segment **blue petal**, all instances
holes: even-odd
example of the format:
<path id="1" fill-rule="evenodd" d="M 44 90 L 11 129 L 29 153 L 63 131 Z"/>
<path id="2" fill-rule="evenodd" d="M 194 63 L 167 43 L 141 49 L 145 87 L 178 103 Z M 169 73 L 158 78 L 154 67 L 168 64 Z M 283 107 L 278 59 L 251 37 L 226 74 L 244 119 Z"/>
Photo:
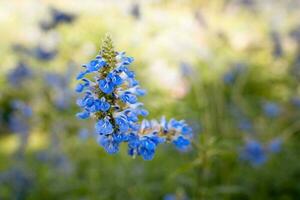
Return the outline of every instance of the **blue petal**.
<path id="1" fill-rule="evenodd" d="M 101 146 L 105 149 L 107 153 L 112 154 L 114 154 L 118 152 L 119 150 L 119 143 L 114 140 L 113 139 L 112 137 L 102 136 L 101 135 L 98 141 Z"/>
<path id="2" fill-rule="evenodd" d="M 129 129 L 128 120 L 127 122 L 126 117 L 117 117 L 116 120 L 116 122 L 119 128 L 120 132 L 125 132 Z"/>
<path id="3" fill-rule="evenodd" d="M 104 112 L 108 111 L 110 107 L 110 104 L 108 102 L 107 103 L 103 97 L 101 100 L 100 106 L 100 110 Z"/>
<path id="4" fill-rule="evenodd" d="M 82 112 L 78 113 L 77 112 L 76 116 L 81 119 L 85 119 L 89 118 L 90 114 L 89 112 L 85 111 Z"/>
<path id="5" fill-rule="evenodd" d="M 179 136 L 175 141 L 174 139 L 173 143 L 176 147 L 178 150 L 182 150 L 183 151 L 187 150 L 190 144 L 190 141 L 186 139 L 181 136 Z"/>
<path id="6" fill-rule="evenodd" d="M 133 94 L 129 92 L 124 92 L 120 97 L 123 102 L 133 104 L 137 103 L 137 97 Z"/>
<path id="7" fill-rule="evenodd" d="M 156 147 L 155 143 L 148 139 L 147 139 L 140 141 L 140 146 L 138 150 L 138 153 L 142 156 L 144 160 L 152 160 L 154 156 Z"/>
<path id="8" fill-rule="evenodd" d="M 103 119 L 105 120 L 100 120 L 96 123 L 95 127 L 96 131 L 98 134 L 102 134 L 107 135 L 113 133 L 113 127 L 109 120 L 107 119 Z"/>
<path id="9" fill-rule="evenodd" d="M 84 87 L 85 86 L 81 84 L 77 84 L 76 88 L 75 89 L 76 92 L 81 93 L 83 91 Z"/>
<path id="10" fill-rule="evenodd" d="M 76 78 L 78 80 L 83 78 L 86 74 L 86 72 L 80 72 Z"/>
<path id="11" fill-rule="evenodd" d="M 111 94 L 113 92 L 114 88 L 113 84 L 112 83 L 112 82 L 106 80 L 108 79 L 103 79 L 99 81 L 99 87 L 101 90 L 102 91 L 107 94 Z"/>
<path id="12" fill-rule="evenodd" d="M 121 85 L 123 82 L 122 78 L 118 75 L 117 74 L 112 77 L 112 82 L 116 85 Z"/>

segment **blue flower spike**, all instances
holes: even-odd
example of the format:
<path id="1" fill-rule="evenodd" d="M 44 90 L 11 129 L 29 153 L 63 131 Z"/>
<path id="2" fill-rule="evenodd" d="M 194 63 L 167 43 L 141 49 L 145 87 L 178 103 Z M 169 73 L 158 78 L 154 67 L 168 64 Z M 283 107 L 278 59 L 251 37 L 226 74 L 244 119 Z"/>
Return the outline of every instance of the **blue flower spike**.
<path id="1" fill-rule="evenodd" d="M 147 92 L 140 88 L 138 81 L 135 78 L 135 73 L 129 68 L 131 63 L 133 62 L 133 58 L 129 57 L 123 52 L 115 52 L 111 38 L 108 35 L 104 40 L 99 55 L 87 64 L 83 65 L 83 71 L 79 72 L 77 79 L 79 82 L 76 87 L 75 91 L 84 95 L 77 100 L 77 104 L 83 111 L 78 113 L 77 117 L 81 119 L 91 118 L 95 119 L 95 131 L 98 135 L 98 142 L 108 154 L 114 154 L 118 152 L 121 143 L 126 143 L 128 146 L 128 154 L 133 157 L 140 156 L 145 160 L 153 160 L 157 146 L 162 143 L 172 143 L 179 151 L 186 151 L 190 147 L 192 136 L 192 130 L 183 120 L 179 121 L 172 119 L 168 121 L 163 117 L 160 121 L 154 120 L 149 120 L 143 119 L 148 115 L 148 111 L 144 108 L 142 103 L 138 99 L 139 96 L 144 96 Z"/>

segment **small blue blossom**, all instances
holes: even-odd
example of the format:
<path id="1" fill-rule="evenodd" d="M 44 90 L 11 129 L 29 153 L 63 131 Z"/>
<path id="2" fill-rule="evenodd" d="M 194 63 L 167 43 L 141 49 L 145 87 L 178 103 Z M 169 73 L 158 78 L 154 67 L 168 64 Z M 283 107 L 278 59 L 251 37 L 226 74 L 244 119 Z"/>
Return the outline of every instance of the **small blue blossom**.
<path id="1" fill-rule="evenodd" d="M 104 97 L 103 96 L 100 100 L 99 105 L 99 110 L 105 112 L 109 110 L 110 106 L 111 105 L 107 102 L 106 101 Z"/>
<path id="2" fill-rule="evenodd" d="M 129 123 L 125 115 L 121 115 L 123 116 L 116 117 L 116 124 L 118 125 L 120 133 L 121 132 L 127 132 L 127 131 L 129 128 Z"/>
<path id="3" fill-rule="evenodd" d="M 185 62 L 181 62 L 180 65 L 180 71 L 182 76 L 185 77 L 189 77 L 193 75 L 195 73 L 192 67 L 189 63 Z"/>
<path id="4" fill-rule="evenodd" d="M 238 124 L 238 128 L 243 131 L 248 132 L 252 132 L 253 127 L 251 121 L 245 118 L 243 118 L 239 120 Z"/>
<path id="5" fill-rule="evenodd" d="M 180 136 L 175 140 L 174 139 L 173 143 L 176 147 L 178 149 L 182 151 L 188 150 L 186 149 L 190 147 L 190 142 L 189 140 L 184 138 L 185 137 Z"/>
<path id="6" fill-rule="evenodd" d="M 172 194 L 168 194 L 164 196 L 163 200 L 176 200 L 176 195 Z"/>
<path id="7" fill-rule="evenodd" d="M 241 153 L 241 158 L 245 160 L 250 162 L 252 165 L 257 166 L 261 165 L 265 163 L 267 159 L 267 156 L 262 144 L 255 140 L 248 140 L 246 144 Z"/>
<path id="8" fill-rule="evenodd" d="M 77 83 L 76 90 L 75 88 L 76 92 L 81 93 L 83 90 L 84 89 L 84 85 L 80 83 L 78 85 Z"/>
<path id="9" fill-rule="evenodd" d="M 82 111 L 84 112 L 77 113 L 76 116 L 81 119 L 86 119 L 90 117 L 90 113 L 86 111 Z"/>
<path id="10" fill-rule="evenodd" d="M 73 65 L 69 65 L 68 68 L 65 73 L 62 74 L 53 72 L 47 72 L 44 76 L 44 80 L 46 84 L 49 88 L 46 90 L 50 92 L 50 99 L 54 105 L 54 106 L 60 110 L 64 110 L 68 108 L 71 104 L 72 99 L 73 97 L 73 93 L 70 89 L 70 79 L 69 77 L 73 75 L 72 70 L 73 72 Z M 84 82 L 83 82 L 82 86 L 85 86 Z M 79 91 L 80 87 L 76 89 Z"/>
<path id="11" fill-rule="evenodd" d="M 271 102 L 267 102 L 263 104 L 263 110 L 266 116 L 272 118 L 278 117 L 280 115 L 281 111 L 281 110 L 280 106 L 276 103 Z"/>
<path id="12" fill-rule="evenodd" d="M 32 77 L 32 71 L 25 63 L 21 62 L 19 62 L 15 68 L 7 75 L 7 78 L 10 84 L 15 87 L 18 87 L 22 85 L 23 81 L 31 77 Z"/>
<path id="13" fill-rule="evenodd" d="M 229 85 L 233 85 L 236 81 L 238 77 L 239 76 L 243 73 L 245 72 L 246 67 L 244 63 L 238 63 L 234 64 L 233 68 L 229 71 L 223 76 L 223 80 L 225 84 Z"/>
<path id="14" fill-rule="evenodd" d="M 116 139 L 112 136 L 99 136 L 98 143 L 110 154 L 114 154 L 118 152 L 119 150 L 119 142 L 115 140 Z"/>
<path id="15" fill-rule="evenodd" d="M 82 140 L 87 140 L 90 135 L 89 131 L 86 129 L 80 129 L 78 133 L 78 138 Z"/>
<path id="16" fill-rule="evenodd" d="M 144 158 L 142 159 L 148 160 L 152 160 L 154 156 L 156 147 L 156 144 L 149 138 L 146 137 L 139 142 L 138 153 L 140 155 Z"/>
<path id="17" fill-rule="evenodd" d="M 137 103 L 137 97 L 133 94 L 130 92 L 126 91 L 122 93 L 121 93 L 120 97 L 123 102 L 126 103 L 133 104 Z"/>
<path id="18" fill-rule="evenodd" d="M 105 79 L 99 80 L 99 87 L 103 93 L 104 92 L 106 94 L 110 94 L 112 93 L 114 89 L 114 85 L 111 80 L 112 79 L 107 78 Z"/>
<path id="19" fill-rule="evenodd" d="M 38 46 L 36 47 L 30 51 L 30 54 L 35 58 L 42 61 L 49 61 L 55 58 L 58 52 L 57 50 L 50 50 L 43 48 L 45 47 Z"/>
<path id="20" fill-rule="evenodd" d="M 276 139 L 271 140 L 267 147 L 268 151 L 272 153 L 279 153 L 281 151 L 282 145 L 282 140 L 278 138 L 274 138 Z"/>
<path id="21" fill-rule="evenodd" d="M 95 126 L 96 132 L 101 135 L 104 134 L 104 135 L 108 135 L 112 133 L 113 133 L 114 129 L 113 131 L 113 127 L 109 120 L 106 118 L 104 119 L 102 119 L 97 122 Z"/>

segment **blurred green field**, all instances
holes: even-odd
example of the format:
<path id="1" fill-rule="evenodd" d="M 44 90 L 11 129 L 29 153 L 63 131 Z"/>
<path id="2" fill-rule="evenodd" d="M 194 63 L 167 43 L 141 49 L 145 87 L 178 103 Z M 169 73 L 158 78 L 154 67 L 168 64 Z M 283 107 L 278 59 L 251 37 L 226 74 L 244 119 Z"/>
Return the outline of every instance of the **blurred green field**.
<path id="1" fill-rule="evenodd" d="M 88 200 L 125 199 L 201 200 L 220 199 L 264 199 L 295 200 L 300 198 L 300 136 L 300 87 L 300 2 L 292 0 L 271 1 L 267 0 L 185 0 L 122 0 L 89 0 L 85 2 L 64 0 L 58 2 L 46 0 L 0 1 L 0 199 L 46 199 Z M 111 34 L 116 49 L 134 57 L 133 67 L 141 86 L 147 90 L 147 96 L 140 98 L 150 112 L 149 119 L 162 117 L 184 119 L 193 129 L 192 148 L 186 152 L 180 152 L 170 145 L 160 145 L 152 161 L 144 161 L 141 157 L 132 158 L 128 155 L 125 145 L 121 146 L 120 152 L 114 155 L 107 154 L 97 143 L 94 137 L 92 120 L 80 121 L 74 116 L 79 110 L 76 104 L 77 95 L 74 90 L 76 83 L 76 75 L 80 70 L 80 66 L 94 58 L 100 49 L 102 39 L 107 33 Z M 51 7 L 72 15 L 72 20 L 47 29 L 52 19 Z M 14 102 L 24 102 L 33 112 L 19 121 L 12 121 L 25 114 L 14 110 Z M 246 159 L 244 154 L 251 140 L 261 144 Z M 31 70 L 27 76 L 25 71 L 13 73 L 22 62 Z M 37 47 L 53 53 L 46 58 Z M 55 80 L 52 85 L 47 82 L 49 77 Z"/>

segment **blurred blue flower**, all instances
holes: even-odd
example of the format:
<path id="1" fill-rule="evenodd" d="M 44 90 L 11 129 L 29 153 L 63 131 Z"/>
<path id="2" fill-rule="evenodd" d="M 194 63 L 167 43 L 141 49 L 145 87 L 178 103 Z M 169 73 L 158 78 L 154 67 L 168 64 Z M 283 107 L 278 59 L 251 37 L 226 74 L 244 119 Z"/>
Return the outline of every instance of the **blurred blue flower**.
<path id="1" fill-rule="evenodd" d="M 131 6 L 130 11 L 131 15 L 136 19 L 137 19 L 137 20 L 141 18 L 141 14 L 140 5 L 137 3 L 133 3 Z"/>
<path id="2" fill-rule="evenodd" d="M 33 48 L 30 52 L 31 55 L 35 58 L 42 61 L 47 61 L 51 60 L 55 58 L 58 52 L 57 50 L 51 50 L 45 49 L 45 48 L 41 46 L 36 46 L 38 47 Z"/>
<path id="3" fill-rule="evenodd" d="M 10 188 L 12 190 L 11 194 L 11 198 L 16 199 L 23 199 L 29 196 L 29 193 L 34 183 L 34 179 L 30 171 L 24 169 L 19 166 L 17 167 L 13 167 L 10 169 L 1 173 L 0 176 L 0 182 L 1 186 L 5 186 Z"/>
<path id="4" fill-rule="evenodd" d="M 33 73 L 31 69 L 25 63 L 21 62 L 19 62 L 15 68 L 11 71 L 8 73 L 7 77 L 10 84 L 15 87 L 18 87 L 22 85 L 23 81 L 31 77 L 32 77 Z"/>
<path id="5" fill-rule="evenodd" d="M 12 114 L 10 115 L 9 122 L 9 126 L 12 131 L 16 133 L 18 133 L 27 134 L 29 131 L 29 123 L 28 119 L 32 116 L 32 111 L 31 107 L 30 107 L 23 102 L 21 101 L 16 101 L 13 101 L 11 106 L 14 109 Z"/>
<path id="6" fill-rule="evenodd" d="M 185 194 L 180 192 L 181 193 L 171 194 L 166 194 L 163 199 L 164 200 L 189 200 L 189 199 Z"/>
<path id="7" fill-rule="evenodd" d="M 73 22 L 76 18 L 76 15 L 68 13 L 58 9 L 54 8 L 50 8 L 51 16 L 51 17 L 50 21 L 44 21 L 40 22 L 40 28 L 45 31 L 47 31 L 56 28 L 59 24 L 63 24 L 64 23 L 69 24 Z"/>
<path id="8" fill-rule="evenodd" d="M 264 113 L 267 117 L 274 118 L 279 116 L 281 112 L 281 108 L 277 103 L 271 102 L 267 102 L 263 104 L 263 109 Z"/>
<path id="9" fill-rule="evenodd" d="M 53 103 L 56 107 L 57 108 L 63 110 L 67 109 L 70 105 L 72 100 L 73 94 L 73 93 L 70 87 L 70 80 L 69 76 L 73 74 L 69 73 L 71 67 L 70 66 L 65 74 L 60 74 L 52 72 L 49 72 L 44 75 L 44 80 L 47 86 L 51 88 L 53 92 L 50 92 L 50 96 Z"/>
<path id="10" fill-rule="evenodd" d="M 241 75 L 244 71 L 245 73 L 246 65 L 243 63 L 237 63 L 233 65 L 233 69 L 232 67 L 228 72 L 224 74 L 223 79 L 224 83 L 228 85 L 231 85 L 235 83 L 239 75 Z"/>
<path id="11" fill-rule="evenodd" d="M 267 147 L 268 151 L 272 153 L 279 153 L 281 151 L 282 145 L 282 140 L 279 138 L 274 138 L 276 139 L 271 140 Z"/>
<path id="12" fill-rule="evenodd" d="M 189 63 L 185 62 L 181 62 L 180 65 L 180 71 L 182 76 L 185 77 L 189 77 L 193 75 L 194 73 L 194 71 L 192 67 Z"/>
<path id="13" fill-rule="evenodd" d="M 84 128 L 82 129 L 80 129 L 78 133 L 78 138 L 82 140 L 87 140 L 90 136 L 89 130 Z"/>
<path id="14" fill-rule="evenodd" d="M 293 97 L 290 102 L 291 102 L 291 104 L 298 108 L 300 108 L 300 98 L 298 97 Z"/>
<path id="15" fill-rule="evenodd" d="M 238 122 L 238 128 L 243 131 L 248 132 L 248 133 L 253 131 L 253 127 L 251 121 L 245 118 L 241 118 L 243 119 L 239 119 Z"/>
<path id="16" fill-rule="evenodd" d="M 255 140 L 248 140 L 245 145 L 241 153 L 241 157 L 242 159 L 250 162 L 253 166 L 257 166 L 261 165 L 265 163 L 267 159 L 267 156 L 262 144 Z"/>
<path id="17" fill-rule="evenodd" d="M 168 194 L 164 196 L 163 200 L 176 200 L 176 195 L 172 194 Z"/>
<path id="18" fill-rule="evenodd" d="M 230 111 L 232 114 L 235 120 L 236 125 L 237 123 L 237 128 L 248 133 L 253 133 L 253 125 L 251 120 L 240 110 L 238 106 L 234 104 L 230 104 L 229 107 Z"/>
<path id="19" fill-rule="evenodd" d="M 174 139 L 173 143 L 176 147 L 178 149 L 182 151 L 188 150 L 186 149 L 190 147 L 190 142 L 189 140 L 184 138 L 185 137 L 180 136 L 175 140 Z"/>

